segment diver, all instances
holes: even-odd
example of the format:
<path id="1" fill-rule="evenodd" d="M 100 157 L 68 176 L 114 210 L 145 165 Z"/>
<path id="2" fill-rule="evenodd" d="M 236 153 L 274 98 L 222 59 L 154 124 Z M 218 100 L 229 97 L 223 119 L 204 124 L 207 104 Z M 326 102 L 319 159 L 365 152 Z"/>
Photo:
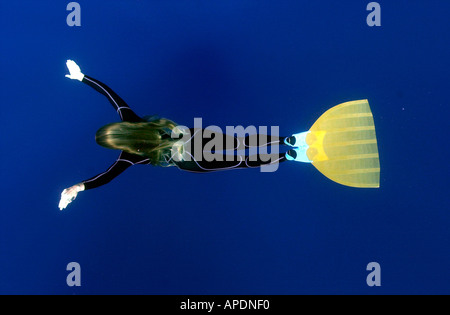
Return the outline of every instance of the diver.
<path id="1" fill-rule="evenodd" d="M 121 122 L 108 124 L 97 131 L 95 139 L 100 146 L 121 151 L 119 157 L 106 171 L 62 191 L 59 209 L 63 210 L 76 198 L 79 192 L 105 185 L 133 165 L 149 165 L 166 167 L 175 166 L 182 170 L 201 173 L 235 169 L 255 168 L 292 161 L 311 163 L 325 176 L 338 183 L 353 187 L 379 187 L 379 159 L 373 117 L 367 100 L 348 102 L 335 106 L 320 117 L 309 131 L 300 133 L 287 137 L 251 135 L 241 137 L 218 133 L 213 133 L 213 138 L 220 137 L 218 142 L 226 145 L 214 147 L 214 151 L 240 151 L 255 147 L 260 148 L 284 145 L 289 149 L 283 154 L 275 150 L 269 154 L 247 155 L 234 154 L 211 159 L 198 158 L 208 153 L 205 149 L 205 137 L 196 135 L 202 134 L 204 130 L 179 126 L 171 120 L 155 116 L 139 117 L 113 90 L 103 83 L 82 73 L 80 68 L 73 60 L 68 60 L 66 64 L 70 73 L 66 77 L 87 84 L 106 97 L 119 115 Z M 215 158 L 217 153 L 213 152 Z"/>

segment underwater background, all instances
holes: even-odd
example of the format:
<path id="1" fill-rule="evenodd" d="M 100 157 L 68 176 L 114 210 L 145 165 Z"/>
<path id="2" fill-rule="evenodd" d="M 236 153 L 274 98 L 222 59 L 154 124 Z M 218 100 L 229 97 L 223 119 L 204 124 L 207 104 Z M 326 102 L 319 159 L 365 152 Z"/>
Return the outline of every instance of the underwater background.
<path id="1" fill-rule="evenodd" d="M 1 139 L 0 294 L 449 294 L 450 239 L 449 226 L 449 111 L 450 27 L 448 19 L 449 0 L 381 1 L 381 27 L 369 27 L 366 22 L 368 1 L 269 1 L 265 0 L 169 1 L 81 1 L 81 27 L 69 27 L 66 22 L 68 1 L 3 1 L 0 5 Z M 285 162 L 275 173 L 261 173 L 258 169 L 202 174 L 186 173 L 176 169 L 134 165 L 108 185 L 81 193 L 62 213 L 58 207 L 61 190 L 107 170 L 119 154 L 96 145 L 94 137 L 98 128 L 119 118 L 106 98 L 82 83 L 65 78 L 67 58 L 77 61 L 83 72 L 109 85 L 140 115 L 159 115 L 189 126 L 200 116 L 205 126 L 279 126 L 283 136 L 307 130 L 324 111 L 342 102 L 368 98 L 375 120 L 381 164 L 381 187 L 377 189 L 358 189 L 341 186 L 325 178 L 310 165 Z M 369 287 L 366 282 L 368 263 L 377 261 L 381 267 L 381 287 Z M 81 265 L 81 287 L 69 287 L 66 283 L 70 261 Z"/>

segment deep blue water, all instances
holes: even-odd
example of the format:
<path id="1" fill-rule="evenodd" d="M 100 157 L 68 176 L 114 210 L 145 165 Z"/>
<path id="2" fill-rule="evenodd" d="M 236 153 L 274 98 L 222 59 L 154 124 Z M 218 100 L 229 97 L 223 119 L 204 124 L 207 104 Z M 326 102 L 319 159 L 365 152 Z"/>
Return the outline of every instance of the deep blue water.
<path id="1" fill-rule="evenodd" d="M 380 1 L 382 27 L 369 27 L 366 23 L 368 1 L 248 1 L 244 0 L 190 1 L 81 1 L 81 28 L 66 25 L 66 1 L 1 1 L 1 44 L 0 55 L 2 118 L 1 130 L 0 293 L 39 294 L 359 294 L 449 294 L 450 236 L 448 141 L 450 45 L 449 1 Z M 65 78 L 67 58 L 76 60 L 83 72 L 108 84 L 140 115 L 159 115 L 192 126 L 194 117 L 202 117 L 205 125 L 279 126 L 283 135 L 304 131 L 328 108 L 346 101 L 369 98 L 377 130 L 381 167 L 381 188 L 370 190 L 349 188 L 330 182 L 309 165 L 285 162 L 276 173 L 243 170 L 201 175 L 148 166 L 134 166 L 105 187 L 83 192 L 63 213 L 57 208 L 61 190 L 106 170 L 115 160 L 118 153 L 99 147 L 93 139 L 98 128 L 119 118 L 105 98 L 80 82 Z M 66 265 L 72 261 L 81 264 L 82 286 L 73 288 L 66 286 Z M 381 267 L 381 287 L 368 287 L 366 265 L 377 261 Z"/>

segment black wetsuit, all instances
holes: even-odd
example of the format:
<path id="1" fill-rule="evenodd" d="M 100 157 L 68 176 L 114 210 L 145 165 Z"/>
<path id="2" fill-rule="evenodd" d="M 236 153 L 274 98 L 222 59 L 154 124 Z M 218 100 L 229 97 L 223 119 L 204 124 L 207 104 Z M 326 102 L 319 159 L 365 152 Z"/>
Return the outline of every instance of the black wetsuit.
<path id="1" fill-rule="evenodd" d="M 286 161 L 285 153 L 273 153 L 277 156 L 271 158 L 262 155 L 260 156 L 236 155 L 231 159 L 223 158 L 223 162 L 219 160 L 207 161 L 203 159 L 199 161 L 195 160 L 195 152 L 192 151 L 188 154 L 193 158 L 188 161 L 167 161 L 169 165 L 173 165 L 183 170 L 200 173 L 242 168 L 255 168 L 267 165 Z M 98 187 L 108 183 L 132 165 L 144 164 L 151 164 L 149 158 L 129 153 L 122 151 L 115 163 L 104 172 L 90 179 L 83 181 L 86 190 Z M 107 97 L 110 102 L 119 115 L 122 121 L 133 122 L 138 122 L 147 121 L 134 113 L 124 100 L 117 95 L 113 90 L 103 83 L 86 75 L 82 81 Z M 271 137 L 263 143 L 253 142 L 254 141 L 261 141 L 257 134 L 256 140 L 250 139 L 251 135 L 244 138 L 238 138 L 234 137 L 234 146 L 233 150 L 244 150 L 250 148 L 249 143 L 253 144 L 257 147 L 266 147 L 274 145 L 281 145 L 285 144 L 285 137 Z M 203 130 L 198 130 L 190 129 L 192 136 L 190 140 L 192 143 L 191 148 L 204 148 L 204 143 L 197 147 L 195 141 L 203 141 L 203 138 L 199 138 L 194 135 Z M 224 144 L 231 137 L 227 135 L 222 135 Z"/>

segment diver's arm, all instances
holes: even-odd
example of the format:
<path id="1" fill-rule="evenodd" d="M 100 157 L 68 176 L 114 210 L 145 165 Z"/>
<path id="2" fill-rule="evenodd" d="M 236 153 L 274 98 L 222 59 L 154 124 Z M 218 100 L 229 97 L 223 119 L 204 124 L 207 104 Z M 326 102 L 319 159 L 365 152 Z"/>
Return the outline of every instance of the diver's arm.
<path id="1" fill-rule="evenodd" d="M 79 192 L 99 187 L 108 183 L 111 181 L 123 172 L 129 167 L 133 165 L 139 164 L 143 165 L 151 163 L 150 162 L 149 158 L 144 157 L 127 153 L 122 151 L 119 157 L 113 165 L 106 171 L 90 179 L 86 180 L 63 191 L 61 195 L 61 200 L 59 205 L 60 211 L 66 208 L 68 204 L 72 202 L 77 196 L 78 192 Z"/>
<path id="2" fill-rule="evenodd" d="M 140 164 L 142 165 L 149 164 L 149 158 L 144 157 L 132 154 L 122 151 L 119 156 L 115 163 L 106 171 L 90 179 L 83 181 L 84 186 L 86 190 L 92 189 L 107 184 L 123 172 L 129 167 L 133 165 Z"/>
<path id="3" fill-rule="evenodd" d="M 78 80 L 90 86 L 103 95 L 108 98 L 111 103 L 117 110 L 121 107 L 128 107 L 125 101 L 121 98 L 109 87 L 105 84 L 82 73 L 80 68 L 73 60 L 68 60 L 66 63 L 68 69 L 70 73 L 69 75 L 66 75 L 66 77 L 71 79 Z"/>
<path id="4" fill-rule="evenodd" d="M 61 195 L 61 199 L 59 205 L 59 209 L 62 210 L 66 208 L 77 196 L 79 192 L 98 187 L 104 185 L 108 183 L 123 172 L 133 163 L 121 160 L 117 160 L 108 170 L 88 180 L 82 182 L 64 190 Z"/>
<path id="5" fill-rule="evenodd" d="M 106 184 L 110 182 L 115 178 L 122 173 L 129 167 L 132 165 L 130 162 L 119 159 L 106 171 L 90 179 L 86 180 L 82 182 L 86 190 L 96 188 Z"/>
<path id="6" fill-rule="evenodd" d="M 119 96 L 109 87 L 105 84 L 99 81 L 88 76 L 84 75 L 82 81 L 81 81 L 94 89 L 98 92 L 105 96 L 117 111 L 121 108 L 124 107 L 129 108 L 129 107 L 123 99 Z"/>
<path id="7" fill-rule="evenodd" d="M 67 64 L 70 74 L 65 76 L 68 78 L 80 81 L 91 87 L 106 97 L 111 104 L 119 115 L 122 121 L 135 122 L 141 122 L 142 118 L 137 115 L 120 96 L 119 96 L 109 87 L 105 84 L 95 79 L 83 74 L 79 66 L 72 60 L 68 60 Z"/>

